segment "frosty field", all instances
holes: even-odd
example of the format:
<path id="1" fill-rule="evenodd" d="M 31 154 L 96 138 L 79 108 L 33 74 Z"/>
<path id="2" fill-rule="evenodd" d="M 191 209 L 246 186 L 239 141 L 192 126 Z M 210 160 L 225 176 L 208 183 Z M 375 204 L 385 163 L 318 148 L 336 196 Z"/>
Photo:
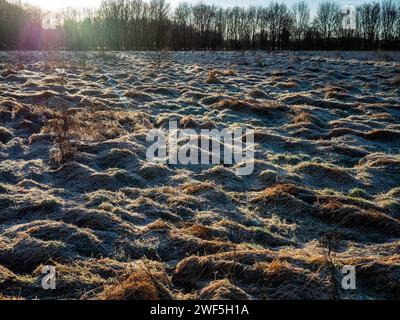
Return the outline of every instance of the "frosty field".
<path id="1" fill-rule="evenodd" d="M 369 299 L 398 298 L 400 293 L 400 55 L 392 53 L 256 52 L 76 52 L 0 52 L 0 297 L 31 299 L 284 299 Z M 170 120 L 178 121 L 180 129 L 247 128 L 255 131 L 255 171 L 249 176 L 236 176 L 232 167 L 220 165 L 197 166 L 149 164 L 146 160 L 146 134 L 153 128 L 167 129 Z M 70 129 L 72 154 L 66 163 L 61 163 L 52 120 L 59 119 L 61 106 L 67 108 L 74 125 Z M 40 287 L 43 265 L 54 265 L 57 271 L 57 289 L 45 291 Z M 355 266 L 357 278 L 357 290 L 342 290 L 340 269 L 346 265 Z M 332 276 L 332 264 L 337 272 Z"/>

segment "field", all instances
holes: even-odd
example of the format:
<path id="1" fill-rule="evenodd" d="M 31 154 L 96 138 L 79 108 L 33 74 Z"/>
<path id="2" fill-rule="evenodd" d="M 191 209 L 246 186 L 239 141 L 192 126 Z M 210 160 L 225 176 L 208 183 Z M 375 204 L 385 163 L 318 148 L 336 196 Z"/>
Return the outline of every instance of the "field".
<path id="1" fill-rule="evenodd" d="M 400 55 L 379 53 L 257 52 L 96 52 L 0 52 L 0 297 L 10 299 L 390 299 L 400 295 Z M 228 128 L 242 127 L 255 130 L 255 171 L 249 176 L 236 176 L 232 167 L 220 165 L 196 166 L 151 164 L 146 161 L 146 134 L 153 128 L 167 129 L 170 120 L 177 120 L 181 129 Z M 42 265 L 54 265 L 57 271 L 57 289 L 45 291 L 41 288 Z M 356 266 L 357 290 L 342 290 L 341 271 L 344 265 Z M 68 122 L 68 128 L 59 125 Z"/>

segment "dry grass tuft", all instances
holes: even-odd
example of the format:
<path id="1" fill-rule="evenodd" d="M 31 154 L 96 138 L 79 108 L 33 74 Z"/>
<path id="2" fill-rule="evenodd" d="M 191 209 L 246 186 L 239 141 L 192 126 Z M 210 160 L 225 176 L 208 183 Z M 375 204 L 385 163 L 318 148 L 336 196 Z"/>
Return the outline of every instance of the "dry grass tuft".
<path id="1" fill-rule="evenodd" d="M 96 298 L 100 300 L 170 300 L 173 298 L 166 286 L 169 282 L 169 281 L 166 277 L 165 271 L 161 271 L 159 266 L 153 267 L 155 266 L 146 260 L 142 260 L 143 267 L 142 265 L 140 269 L 134 271 L 117 284 L 106 286 L 103 291 Z"/>
<path id="2" fill-rule="evenodd" d="M 125 97 L 130 98 L 137 99 L 143 101 L 151 101 L 153 98 L 149 94 L 133 89 L 132 90 L 126 91 L 124 94 Z"/>
<path id="3" fill-rule="evenodd" d="M 3 127 L 0 127 L 0 142 L 5 144 L 11 140 L 13 136 L 12 132 L 9 130 Z"/>
<path id="4" fill-rule="evenodd" d="M 321 119 L 310 113 L 305 111 L 302 111 L 293 117 L 292 122 L 294 124 L 301 125 L 308 124 L 312 124 L 321 128 L 327 127 L 326 126 L 326 125 Z"/>
<path id="5" fill-rule="evenodd" d="M 173 283 L 178 283 L 186 286 L 193 287 L 197 287 L 199 281 L 206 279 L 210 280 L 215 278 L 216 274 L 223 277 L 226 277 L 230 275 L 234 269 L 234 262 L 230 261 L 222 260 L 216 261 L 211 258 L 207 257 L 203 257 L 191 256 L 179 262 L 174 273 L 173 278 Z"/>
<path id="6" fill-rule="evenodd" d="M 16 300 L 20 301 L 24 300 L 23 298 L 19 297 L 11 296 L 13 297 L 6 296 L 0 293 L 0 301 L 18 301 Z"/>
<path id="7" fill-rule="evenodd" d="M 235 70 L 231 69 L 227 69 L 222 71 L 222 75 L 229 76 L 236 76 L 237 74 L 237 72 Z"/>
<path id="8" fill-rule="evenodd" d="M 189 235 L 191 235 L 201 239 L 210 239 L 211 232 L 210 228 L 203 225 L 196 223 L 192 223 L 194 224 L 190 224 L 183 229 L 183 232 Z"/>
<path id="9" fill-rule="evenodd" d="M 73 117 L 67 106 L 62 105 L 59 112 L 55 113 L 54 118 L 49 121 L 45 127 L 44 132 L 54 134 L 56 142 L 58 146 L 58 151 L 52 154 L 51 158 L 55 163 L 62 164 L 73 158 L 76 152 L 76 148 L 73 143 L 72 139 L 79 137 L 80 130 L 84 128 L 78 121 L 76 117 Z"/>
<path id="10" fill-rule="evenodd" d="M 281 70 L 275 70 L 271 71 L 270 75 L 273 77 L 282 77 L 284 74 L 285 73 Z"/>
<path id="11" fill-rule="evenodd" d="M 395 78 L 390 82 L 392 84 L 390 85 L 396 86 L 400 86 L 400 76 L 399 76 Z"/>
<path id="12" fill-rule="evenodd" d="M 188 128 L 196 128 L 200 127 L 200 125 L 199 123 L 194 117 L 190 116 L 186 116 L 182 118 L 179 123 L 180 126 L 185 129 Z"/>
<path id="13" fill-rule="evenodd" d="M 5 267 L 1 265 L 0 266 L 0 288 L 1 288 L 3 284 L 11 279 L 15 278 L 17 276 L 14 273 Z"/>
<path id="14" fill-rule="evenodd" d="M 0 75 L 3 77 L 6 77 L 10 75 L 14 75 L 17 74 L 17 71 L 14 71 L 12 67 L 13 66 L 7 65 L 6 65 L 3 71 Z"/>
<path id="15" fill-rule="evenodd" d="M 296 124 L 303 123 L 312 123 L 312 118 L 310 114 L 311 113 L 304 112 L 302 112 L 298 114 L 293 118 L 292 123 Z"/>
<path id="16" fill-rule="evenodd" d="M 323 163 L 313 162 L 304 162 L 293 168 L 293 172 L 303 175 L 311 185 L 328 188 L 335 188 L 339 186 L 344 190 L 347 189 L 349 190 L 353 188 L 358 186 L 359 182 L 353 177 L 348 169 Z"/>
<path id="17" fill-rule="evenodd" d="M 199 298 L 202 300 L 248 300 L 251 298 L 243 290 L 234 285 L 227 279 L 220 279 L 222 280 L 217 280 L 209 283 L 206 287 L 203 288 L 200 292 Z"/>
<path id="18" fill-rule="evenodd" d="M 160 298 L 157 287 L 151 278 L 147 273 L 143 272 L 136 271 L 125 280 L 120 283 L 121 284 L 106 287 L 103 292 L 96 297 L 100 300 L 159 300 Z"/>
<path id="19" fill-rule="evenodd" d="M 215 84 L 220 83 L 220 81 L 217 76 L 220 74 L 218 71 L 214 70 L 209 70 L 207 77 L 205 81 L 208 84 Z"/>
<path id="20" fill-rule="evenodd" d="M 347 91 L 343 88 L 336 86 L 329 86 L 325 87 L 325 99 L 339 99 L 347 96 Z"/>
<path id="21" fill-rule="evenodd" d="M 256 264 L 257 267 L 262 269 L 264 273 L 267 278 L 276 278 L 286 274 L 290 274 L 293 270 L 293 266 L 289 263 L 280 259 L 276 259 L 269 263 L 260 263 Z"/>
<path id="22" fill-rule="evenodd" d="M 181 260 L 177 265 L 173 277 L 173 283 L 181 284 L 188 287 L 195 288 L 205 282 L 212 280 L 229 278 L 230 279 L 240 280 L 243 283 L 250 283 L 255 284 L 264 280 L 263 271 L 258 268 L 254 267 L 259 261 L 270 262 L 273 260 L 272 252 L 268 250 L 246 250 L 238 246 L 236 250 L 231 250 L 228 252 L 205 256 L 191 256 Z"/>
<path id="23" fill-rule="evenodd" d="M 277 83 L 273 86 L 282 89 L 289 89 L 298 88 L 299 86 L 298 82 L 292 81 L 283 82 L 282 81 Z"/>
<path id="24" fill-rule="evenodd" d="M 344 205 L 343 203 L 333 200 L 331 200 L 323 205 L 320 213 L 321 217 L 348 227 L 357 227 L 363 229 L 395 235 L 400 235 L 400 223 L 398 220 L 391 217 L 376 210 L 370 209 L 366 210 L 350 205 Z"/>
<path id="25" fill-rule="evenodd" d="M 239 112 L 253 112 L 265 115 L 273 116 L 282 112 L 287 112 L 289 111 L 288 107 L 282 104 L 277 101 L 272 101 L 260 102 L 253 100 L 226 99 L 224 99 L 213 105 L 217 109 L 230 109 Z"/>
<path id="26" fill-rule="evenodd" d="M 150 119 L 144 112 L 133 112 L 129 113 L 120 111 L 110 111 L 97 110 L 96 104 L 89 105 L 88 108 L 71 108 L 66 101 L 55 110 L 47 109 L 45 113 L 48 117 L 47 121 L 42 129 L 43 133 L 49 133 L 53 135 L 58 148 L 52 152 L 51 159 L 58 164 L 64 164 L 69 160 L 73 159 L 77 151 L 77 145 L 81 142 L 88 142 L 101 141 L 109 139 L 113 139 L 125 134 L 152 126 Z"/>
<path id="27" fill-rule="evenodd" d="M 157 220 L 146 226 L 147 230 L 157 230 L 170 229 L 171 227 L 170 225 L 161 219 L 157 219 Z"/>
<path id="28" fill-rule="evenodd" d="M 315 201 L 316 197 L 314 193 L 304 188 L 302 188 L 293 184 L 287 183 L 281 183 L 275 185 L 260 192 L 253 198 L 254 201 L 261 200 L 267 198 L 273 198 L 279 196 L 283 194 L 287 194 L 304 200 L 307 202 Z"/>
<path id="29" fill-rule="evenodd" d="M 187 184 L 182 187 L 184 193 L 191 195 L 193 195 L 206 190 L 211 190 L 216 188 L 216 187 L 213 183 L 207 182 L 202 182 L 200 183 L 191 183 Z"/>
<path id="30" fill-rule="evenodd" d="M 399 140 L 400 138 L 400 131 L 396 130 L 376 129 L 371 131 L 364 134 L 363 136 L 367 139 L 377 141 Z"/>

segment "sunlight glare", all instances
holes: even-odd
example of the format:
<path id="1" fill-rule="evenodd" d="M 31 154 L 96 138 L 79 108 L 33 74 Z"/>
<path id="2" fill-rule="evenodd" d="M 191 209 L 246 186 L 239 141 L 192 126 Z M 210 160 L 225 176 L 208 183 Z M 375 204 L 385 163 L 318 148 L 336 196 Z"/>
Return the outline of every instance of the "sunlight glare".
<path id="1" fill-rule="evenodd" d="M 45 10 L 52 11 L 57 11 L 61 10 L 65 8 L 72 7 L 78 9 L 91 8 L 99 6 L 101 2 L 101 0 L 56 0 L 58 1 L 50 0 L 26 0 L 26 2 L 40 7 L 41 8 Z"/>

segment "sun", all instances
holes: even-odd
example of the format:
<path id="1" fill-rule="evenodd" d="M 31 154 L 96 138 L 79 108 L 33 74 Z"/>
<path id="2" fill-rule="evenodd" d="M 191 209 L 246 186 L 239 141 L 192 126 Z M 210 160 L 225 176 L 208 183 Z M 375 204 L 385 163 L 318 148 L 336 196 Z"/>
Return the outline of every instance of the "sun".
<path id="1" fill-rule="evenodd" d="M 50 0 L 26 0 L 26 2 L 40 7 L 41 8 L 45 10 L 52 11 L 57 11 L 70 7 L 78 9 L 91 8 L 99 6 L 101 2 L 101 0 L 56 0 L 58 1 Z"/>

